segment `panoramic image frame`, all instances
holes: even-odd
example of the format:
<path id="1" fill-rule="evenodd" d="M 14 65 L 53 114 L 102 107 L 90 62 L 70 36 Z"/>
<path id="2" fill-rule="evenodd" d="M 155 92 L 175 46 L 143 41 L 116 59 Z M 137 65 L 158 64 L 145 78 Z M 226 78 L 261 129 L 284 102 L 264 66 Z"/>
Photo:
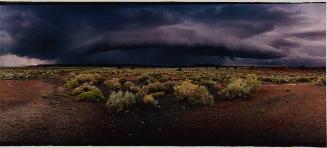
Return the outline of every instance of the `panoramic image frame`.
<path id="1" fill-rule="evenodd" d="M 311 3 L 300 2 L 296 3 L 204 2 L 89 2 L 48 2 L 44 3 L 30 2 L 0 2 L 0 145 L 90 145 L 113 146 L 320 146 L 326 146 L 326 3 L 319 2 Z"/>

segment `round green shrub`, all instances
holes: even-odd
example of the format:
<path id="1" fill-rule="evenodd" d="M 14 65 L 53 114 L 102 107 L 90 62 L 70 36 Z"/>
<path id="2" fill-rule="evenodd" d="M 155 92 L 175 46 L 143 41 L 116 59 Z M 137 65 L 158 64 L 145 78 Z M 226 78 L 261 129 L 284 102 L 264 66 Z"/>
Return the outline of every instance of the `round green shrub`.
<path id="1" fill-rule="evenodd" d="M 91 91 L 91 90 L 98 89 L 96 86 L 91 85 L 87 82 L 88 83 L 85 83 L 78 87 L 73 90 L 73 95 L 78 95 L 84 92 Z"/>
<path id="2" fill-rule="evenodd" d="M 88 91 L 82 93 L 77 96 L 77 100 L 95 101 L 104 101 L 105 99 L 105 98 L 101 90 L 97 88 L 98 89 L 95 89 Z"/>

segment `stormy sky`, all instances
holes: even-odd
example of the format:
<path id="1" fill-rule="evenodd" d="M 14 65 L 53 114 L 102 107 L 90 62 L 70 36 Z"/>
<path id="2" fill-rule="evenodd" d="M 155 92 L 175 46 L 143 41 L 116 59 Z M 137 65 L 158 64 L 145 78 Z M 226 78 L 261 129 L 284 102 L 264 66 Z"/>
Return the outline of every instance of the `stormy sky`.
<path id="1" fill-rule="evenodd" d="M 208 3 L 204 4 L 198 3 L 160 3 L 156 4 L 134 3 L 111 3 L 109 4 L 68 4 L 60 5 L 56 4 L 46 5 L 35 4 L 21 5 L 0 5 L 0 66 L 19 66 L 43 64 L 135 64 L 168 66 L 179 65 L 204 64 L 239 65 L 268 66 L 325 66 L 326 38 L 326 24 L 325 3 L 281 4 L 230 4 Z"/>

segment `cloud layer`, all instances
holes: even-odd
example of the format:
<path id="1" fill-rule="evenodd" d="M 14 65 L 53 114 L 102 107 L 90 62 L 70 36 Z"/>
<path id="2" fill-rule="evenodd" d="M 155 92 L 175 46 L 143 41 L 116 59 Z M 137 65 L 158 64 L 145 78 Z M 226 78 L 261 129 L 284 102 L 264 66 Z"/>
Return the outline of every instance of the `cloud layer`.
<path id="1" fill-rule="evenodd" d="M 237 65 L 300 66 L 325 66 L 325 24 L 325 3 L 308 4 L 168 4 L 133 4 L 87 5 L 79 4 L 55 5 L 0 5 L 0 55 L 9 54 L 43 60 L 54 60 L 58 63 L 97 64 L 136 64 L 163 65 L 200 64 L 207 63 L 214 64 Z"/>

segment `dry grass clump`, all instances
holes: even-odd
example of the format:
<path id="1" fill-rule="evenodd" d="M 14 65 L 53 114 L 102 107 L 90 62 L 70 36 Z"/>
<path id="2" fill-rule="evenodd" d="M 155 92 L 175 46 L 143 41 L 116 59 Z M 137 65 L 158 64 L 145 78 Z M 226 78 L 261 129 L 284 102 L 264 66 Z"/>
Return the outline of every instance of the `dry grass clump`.
<path id="1" fill-rule="evenodd" d="M 137 78 L 138 85 L 139 84 L 140 84 L 144 85 L 145 83 L 145 85 L 150 83 L 154 81 L 154 78 L 148 74 L 144 74 L 140 76 Z"/>
<path id="2" fill-rule="evenodd" d="M 133 82 L 129 81 L 125 81 L 127 82 L 124 82 L 122 86 L 124 90 L 125 89 L 128 89 L 132 87 L 134 87 L 136 86 Z"/>
<path id="3" fill-rule="evenodd" d="M 253 74 L 248 74 L 250 75 L 247 75 L 246 79 L 238 78 L 232 78 L 226 87 L 220 91 L 220 94 L 224 95 L 225 97 L 230 99 L 239 98 L 247 98 L 251 93 L 255 91 L 261 86 L 261 82 L 257 77 L 257 76 Z"/>
<path id="4" fill-rule="evenodd" d="M 135 94 L 139 94 L 141 90 L 141 88 L 133 83 L 134 82 L 128 81 L 126 81 L 123 85 L 123 90 L 128 91 L 129 91 Z"/>
<path id="5" fill-rule="evenodd" d="M 214 104 L 214 100 L 212 95 L 210 95 L 208 90 L 206 87 L 197 85 L 192 83 L 190 80 L 186 80 L 181 83 L 181 84 L 174 87 L 175 94 L 178 100 L 184 100 L 192 104 L 197 105 L 212 105 Z"/>
<path id="6" fill-rule="evenodd" d="M 158 82 L 153 82 L 155 83 L 151 83 L 146 86 L 146 90 L 147 89 L 149 93 L 155 92 L 162 91 L 162 83 Z"/>
<path id="7" fill-rule="evenodd" d="M 116 92 L 112 92 L 106 104 L 106 108 L 111 111 L 112 110 L 118 112 L 124 111 L 128 109 L 136 103 L 136 95 L 128 91 L 122 92 L 124 91 L 120 91 Z"/>
<path id="8" fill-rule="evenodd" d="M 153 106 L 157 106 L 158 104 L 158 100 L 157 100 L 154 98 L 163 97 L 165 94 L 165 92 L 157 92 L 153 93 L 144 95 L 143 100 L 144 104 L 149 104 Z"/>
<path id="9" fill-rule="evenodd" d="M 113 78 L 109 80 L 106 80 L 104 83 L 104 84 L 106 87 L 112 90 L 118 90 L 122 87 L 119 79 L 117 78 Z"/>
<path id="10" fill-rule="evenodd" d="M 167 93 L 173 93 L 174 91 L 174 87 L 176 86 L 176 82 L 172 81 L 168 81 L 163 83 L 162 84 L 162 91 L 166 92 Z"/>
<path id="11" fill-rule="evenodd" d="M 174 92 L 174 87 L 176 84 L 177 83 L 170 81 L 166 81 L 168 82 L 160 83 L 162 82 L 157 82 L 151 83 L 146 86 L 146 88 L 149 93 L 160 92 L 165 92 L 170 93 Z"/>
<path id="12" fill-rule="evenodd" d="M 143 99 L 144 104 L 153 105 L 151 106 L 156 106 L 158 103 L 157 99 L 156 101 L 152 94 L 147 94 L 149 95 L 145 95 L 143 98 Z"/>

